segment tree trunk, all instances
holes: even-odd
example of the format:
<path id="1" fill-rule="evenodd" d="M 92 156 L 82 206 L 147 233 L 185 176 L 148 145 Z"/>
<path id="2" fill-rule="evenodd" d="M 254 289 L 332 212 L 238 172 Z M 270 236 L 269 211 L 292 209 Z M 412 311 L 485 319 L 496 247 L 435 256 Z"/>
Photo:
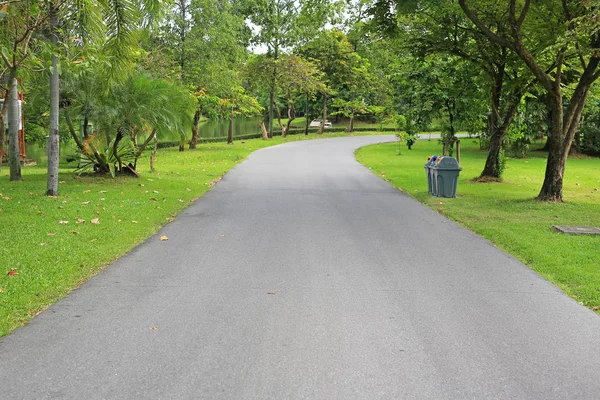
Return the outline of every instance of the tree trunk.
<path id="1" fill-rule="evenodd" d="M 83 131 L 84 139 L 86 139 L 89 137 L 88 126 L 89 121 L 88 116 L 85 116 L 84 119 Z"/>
<path id="2" fill-rule="evenodd" d="M 562 202 L 562 189 L 564 168 L 566 161 L 561 155 L 561 150 L 563 139 L 563 134 L 562 130 L 563 124 L 563 110 L 562 97 L 559 91 L 548 94 L 552 112 L 552 124 L 551 135 L 548 140 L 549 151 L 547 161 L 544 181 L 540 192 L 538 196 L 538 200 L 549 201 L 555 201 Z"/>
<path id="3" fill-rule="evenodd" d="M 505 135 L 517 111 L 520 100 L 520 96 L 516 96 L 509 105 L 505 115 L 502 125 L 498 125 L 499 119 L 496 119 L 496 123 L 490 137 L 490 141 L 488 153 L 485 165 L 480 177 L 481 179 L 486 177 L 499 179 L 502 172 L 500 169 L 500 153 Z"/>
<path id="4" fill-rule="evenodd" d="M 58 196 L 59 162 L 60 149 L 59 132 L 59 83 L 58 58 L 54 53 L 52 56 L 52 72 L 50 78 L 50 126 L 49 137 L 47 146 L 48 156 L 47 179 L 47 188 L 46 195 L 51 196 Z M 59 23 L 57 12 L 56 4 L 51 1 L 50 8 L 50 19 L 51 41 L 55 47 L 58 43 L 57 30 Z"/>
<path id="5" fill-rule="evenodd" d="M 287 132 L 286 131 L 281 121 L 281 112 L 279 107 L 277 103 L 274 104 L 274 105 L 277 115 L 277 117 L 278 123 L 282 133 L 282 137 L 285 137 Z"/>
<path id="6" fill-rule="evenodd" d="M 5 93 L 4 103 L 0 112 L 0 168 L 2 163 L 2 158 L 4 155 L 4 146 L 6 139 L 6 133 L 8 121 L 7 117 L 8 111 L 8 106 L 12 97 L 10 90 Z M 8 81 L 6 82 L 12 82 L 16 77 L 16 68 L 12 68 L 9 70 Z"/>
<path id="7" fill-rule="evenodd" d="M 261 131 L 262 137 L 265 141 L 266 140 L 270 137 L 268 137 L 268 133 L 265 126 L 264 121 L 261 121 L 260 124 Z"/>
<path id="8" fill-rule="evenodd" d="M 4 154 L 4 150 L 5 136 L 6 128 L 4 114 L 3 114 L 0 109 L 0 171 L 1 171 Z"/>
<path id="9" fill-rule="evenodd" d="M 150 160 L 150 168 L 151 172 L 155 172 L 155 164 L 157 148 L 157 142 L 156 131 L 153 131 L 153 136 L 152 134 L 154 144 L 153 149 L 151 153 Z"/>
<path id="10" fill-rule="evenodd" d="M 89 136 L 82 142 L 74 126 L 69 114 L 67 110 L 65 110 L 64 114 L 70 134 L 77 145 L 80 151 L 91 161 L 95 163 L 95 167 L 99 171 L 103 173 L 109 173 L 110 169 L 107 164 L 103 157 L 101 157 L 98 151 L 93 144 Z M 84 127 L 84 136 L 86 131 Z M 90 148 L 85 147 L 87 142 L 87 146 Z"/>
<path id="11" fill-rule="evenodd" d="M 286 136 L 289 131 L 291 126 L 292 121 L 295 120 L 296 116 L 296 114 L 295 109 L 293 104 L 290 104 L 288 107 L 288 121 L 286 125 L 285 130 Z"/>
<path id="12" fill-rule="evenodd" d="M 271 138 L 273 137 L 273 132 L 274 112 L 274 88 L 271 88 L 269 95 L 269 108 L 268 129 L 268 137 Z"/>
<path id="13" fill-rule="evenodd" d="M 233 116 L 231 116 L 229 121 L 228 134 L 227 144 L 233 144 Z"/>
<path id="14" fill-rule="evenodd" d="M 8 150 L 7 152 L 10 169 L 10 181 L 18 181 L 22 180 L 21 172 L 20 157 L 18 134 L 19 130 L 19 125 L 21 114 L 19 113 L 18 100 L 18 90 L 16 77 L 10 82 L 9 90 L 11 94 L 8 104 L 7 117 L 8 115 Z"/>
<path id="15" fill-rule="evenodd" d="M 324 133 L 326 118 L 327 120 L 327 100 L 328 96 L 327 93 L 324 93 L 323 96 L 324 100 L 323 101 L 323 117 L 321 123 L 317 132 L 317 134 L 322 134 Z"/>
<path id="16" fill-rule="evenodd" d="M 570 100 L 567 112 L 563 115 L 563 99 L 560 86 L 555 84 L 555 91 L 548 93 L 551 102 L 552 120 L 552 127 L 551 136 L 548 140 L 549 144 L 549 150 L 544 181 L 537 200 L 563 202 L 562 190 L 564 173 L 566 162 L 581 116 L 591 83 L 588 85 L 582 85 L 578 86 Z"/>
<path id="17" fill-rule="evenodd" d="M 152 140 L 156 137 L 157 130 L 155 127 L 152 132 L 146 139 L 142 145 L 137 149 L 134 155 L 134 164 L 133 169 L 136 170 L 137 166 L 137 162 L 139 158 L 147 146 L 150 142 Z"/>
<path id="18" fill-rule="evenodd" d="M 122 169 L 122 161 L 118 153 L 118 146 L 124 135 L 121 128 L 117 129 L 117 134 L 114 142 L 113 145 L 112 151 L 114 156 L 117 161 L 118 165 L 118 171 L 120 172 Z"/>
<path id="19" fill-rule="evenodd" d="M 305 115 L 305 121 L 306 119 L 305 126 L 305 135 L 308 135 L 309 127 L 309 117 L 308 113 L 309 109 L 309 93 L 306 93 Z"/>
<path id="20" fill-rule="evenodd" d="M 351 114 L 350 118 L 349 127 L 349 132 L 353 132 L 354 124 L 353 125 L 354 121 L 354 114 Z"/>
<path id="21" fill-rule="evenodd" d="M 201 117 L 201 113 L 200 110 L 196 110 L 195 115 L 194 113 L 192 132 L 192 137 L 190 142 L 189 149 L 196 149 L 197 143 L 199 136 L 199 121 Z"/>

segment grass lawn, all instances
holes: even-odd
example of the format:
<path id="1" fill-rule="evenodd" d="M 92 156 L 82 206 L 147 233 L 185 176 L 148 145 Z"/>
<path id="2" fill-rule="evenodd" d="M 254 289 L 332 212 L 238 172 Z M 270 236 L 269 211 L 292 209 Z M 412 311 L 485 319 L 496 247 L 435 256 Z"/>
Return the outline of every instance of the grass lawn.
<path id="1" fill-rule="evenodd" d="M 513 255 L 562 289 L 569 295 L 589 308 L 600 311 L 600 237 L 562 235 L 552 231 L 552 225 L 580 225 L 600 227 L 600 158 L 576 158 L 568 160 L 564 180 L 564 203 L 560 204 L 538 202 L 534 200 L 541 188 L 546 162 L 544 153 L 532 151 L 527 159 L 508 159 L 503 183 L 472 183 L 472 179 L 479 175 L 485 162 L 486 154 L 473 139 L 462 139 L 461 171 L 458 187 L 458 198 L 450 199 L 433 197 L 428 194 L 424 165 L 428 155 L 441 154 L 441 146 L 435 141 L 420 140 L 410 152 L 403 143 L 400 156 L 396 154 L 397 144 L 391 143 L 365 147 L 357 151 L 357 159 L 395 186 L 436 210 L 496 244 L 500 248 Z"/>
<path id="2" fill-rule="evenodd" d="M 44 196 L 46 188 L 46 167 L 23 167 L 23 182 L 8 182 L 8 168 L 3 168 L 0 177 L 0 297 L 0 337 L 21 325 L 97 273 L 104 267 L 124 254 L 156 232 L 192 202 L 211 188 L 226 171 L 246 158 L 251 152 L 264 147 L 292 141 L 348 135 L 343 133 L 326 133 L 322 135 L 294 135 L 283 138 L 279 137 L 266 141 L 260 139 L 237 141 L 232 146 L 221 143 L 198 145 L 197 149 L 180 153 L 175 149 L 162 149 L 158 151 L 155 173 L 150 173 L 147 156 L 138 163 L 141 178 L 122 178 L 75 177 L 72 169 L 63 168 L 60 172 L 59 197 L 53 198 Z"/>

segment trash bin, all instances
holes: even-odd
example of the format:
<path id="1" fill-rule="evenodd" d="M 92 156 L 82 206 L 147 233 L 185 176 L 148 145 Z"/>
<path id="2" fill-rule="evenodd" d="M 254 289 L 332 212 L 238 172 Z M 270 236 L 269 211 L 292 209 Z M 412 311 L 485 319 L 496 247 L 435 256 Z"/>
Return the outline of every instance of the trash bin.
<path id="1" fill-rule="evenodd" d="M 428 192 L 433 195 L 434 195 L 434 191 L 433 178 L 431 167 L 435 162 L 437 160 L 438 156 L 429 156 L 426 163 L 424 167 L 426 173 L 428 185 Z"/>
<path id="2" fill-rule="evenodd" d="M 432 177 L 433 195 L 440 197 L 452 198 L 456 197 L 457 186 L 459 174 L 462 169 L 453 157 L 438 157 L 431 167 Z"/>

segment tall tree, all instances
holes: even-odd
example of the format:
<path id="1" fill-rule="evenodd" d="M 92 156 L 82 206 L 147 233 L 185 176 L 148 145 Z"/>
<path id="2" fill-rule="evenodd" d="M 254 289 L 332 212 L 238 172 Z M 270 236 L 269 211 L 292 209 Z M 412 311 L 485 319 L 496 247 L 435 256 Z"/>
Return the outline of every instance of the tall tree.
<path id="1" fill-rule="evenodd" d="M 64 1 L 50 0 L 47 4 L 47 14 L 50 21 L 50 40 L 53 45 L 52 62 L 50 84 L 50 133 L 48 145 L 48 177 L 46 194 L 52 196 L 58 195 L 59 135 L 58 129 L 59 113 L 59 94 L 60 70 L 59 59 L 61 55 L 61 48 L 58 43 L 67 44 L 74 37 L 84 45 L 100 42 L 104 44 L 105 49 L 112 57 L 112 61 L 107 64 L 111 79 L 122 79 L 126 77 L 125 71 L 131 67 L 138 43 L 138 38 L 140 30 L 149 23 L 160 10 L 161 0 L 118 0 L 97 2 L 90 0 L 68 0 Z"/>
<path id="2" fill-rule="evenodd" d="M 13 97 L 17 92 L 16 87 L 17 78 L 22 68 L 28 63 L 35 62 L 35 56 L 31 50 L 35 35 L 47 27 L 48 19 L 42 1 L 4 2 L 0 11 L 0 54 L 2 62 L 2 67 L 0 73 L 0 89 L 5 95 L 3 105 L 0 111 L 0 158 L 4 150 L 7 114 L 9 106 L 14 103 L 17 99 Z M 10 158 L 10 180 L 21 180 L 20 172 L 19 159 L 18 155 Z M 15 136 L 10 138 L 11 143 L 18 143 L 17 133 L 14 129 L 10 131 Z"/>
<path id="3" fill-rule="evenodd" d="M 468 19 L 457 4 L 452 2 L 421 1 L 417 7 L 408 13 L 399 15 L 398 42 L 402 43 L 401 47 L 416 55 L 443 54 L 459 57 L 468 62 L 471 76 L 475 70 L 481 72 L 487 87 L 489 107 L 488 114 L 488 131 L 489 147 L 486 162 L 480 177 L 500 179 L 500 152 L 504 142 L 507 130 L 516 112 L 520 100 L 534 78 L 516 56 L 507 48 L 489 41 Z M 499 29 L 506 24 L 503 23 L 504 16 L 488 9 L 485 16 L 485 25 Z M 464 96 L 470 104 L 469 109 L 478 109 L 479 96 L 472 97 Z"/>
<path id="4" fill-rule="evenodd" d="M 539 200 L 552 201 L 563 201 L 563 180 L 566 162 L 591 85 L 600 77 L 600 21 L 598 17 L 599 8 L 596 2 L 556 0 L 540 2 L 509 0 L 505 6 L 484 0 L 478 1 L 459 0 L 459 4 L 467 16 L 490 41 L 510 49 L 518 55 L 547 92 L 552 114 L 552 127 L 549 142 L 549 150 L 544 181 L 538 197 Z M 508 16 L 504 30 L 494 30 L 482 21 L 481 15 L 496 7 L 500 9 Z"/>
<path id="5" fill-rule="evenodd" d="M 283 51 L 288 50 L 315 36 L 324 27 L 326 22 L 330 20 L 335 12 L 337 2 L 329 0 L 310 0 L 299 2 L 292 0 L 257 0 L 252 10 L 250 21 L 258 28 L 254 39 L 254 43 L 266 46 L 268 57 L 273 61 L 270 76 L 268 110 L 268 136 L 272 138 L 275 100 L 277 86 L 277 62 Z"/>

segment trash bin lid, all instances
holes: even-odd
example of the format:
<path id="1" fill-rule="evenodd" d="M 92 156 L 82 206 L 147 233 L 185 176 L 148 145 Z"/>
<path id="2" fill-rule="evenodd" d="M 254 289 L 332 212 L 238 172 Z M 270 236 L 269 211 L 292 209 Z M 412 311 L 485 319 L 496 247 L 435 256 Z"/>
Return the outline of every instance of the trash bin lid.
<path id="1" fill-rule="evenodd" d="M 442 157 L 438 157 L 433 166 L 432 164 L 432 168 L 442 170 L 456 170 L 460 171 L 463 169 L 459 167 L 459 165 L 455 158 L 444 156 Z"/>
<path id="2" fill-rule="evenodd" d="M 429 156 L 427 161 L 425 165 L 426 167 L 428 166 L 432 166 L 439 157 L 440 156 L 433 155 L 431 156 Z"/>

